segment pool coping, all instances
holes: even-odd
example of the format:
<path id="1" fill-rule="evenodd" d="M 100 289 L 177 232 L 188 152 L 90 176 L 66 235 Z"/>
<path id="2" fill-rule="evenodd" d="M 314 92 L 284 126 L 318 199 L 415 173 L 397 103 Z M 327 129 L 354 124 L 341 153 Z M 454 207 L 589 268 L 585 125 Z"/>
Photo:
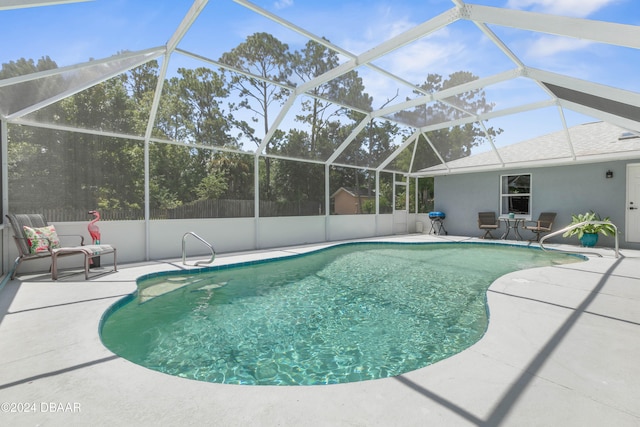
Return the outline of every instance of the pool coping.
<path id="1" fill-rule="evenodd" d="M 0 368 L 0 402 L 23 405 L 22 412 L 0 413 L 12 425 L 48 424 L 141 425 L 183 425 L 186 420 L 192 424 L 249 425 L 484 425 L 640 425 L 640 411 L 635 403 L 640 396 L 637 384 L 640 372 L 635 359 L 640 350 L 640 314 L 637 309 L 640 293 L 640 252 L 623 250 L 621 259 L 613 258 L 612 251 L 602 248 L 603 258 L 591 257 L 582 263 L 520 271 L 504 275 L 492 284 L 487 294 L 491 319 L 486 335 L 469 349 L 439 363 L 396 377 L 364 382 L 317 386 L 243 386 L 205 383 L 169 376 L 143 368 L 116 356 L 101 344 L 97 331 L 102 314 L 118 300 L 135 290 L 135 279 L 145 272 L 184 268 L 176 260 L 124 266 L 116 273 L 92 276 L 88 282 L 81 276 L 63 276 L 56 284 L 46 274 L 21 276 L 7 284 L 0 294 L 0 344 L 4 358 Z M 336 242 L 217 256 L 216 263 L 220 265 L 303 253 L 332 245 Z M 465 237 L 416 234 L 362 240 L 417 242 L 482 241 Z M 33 403 L 34 411 L 26 412 L 25 405 Z"/>

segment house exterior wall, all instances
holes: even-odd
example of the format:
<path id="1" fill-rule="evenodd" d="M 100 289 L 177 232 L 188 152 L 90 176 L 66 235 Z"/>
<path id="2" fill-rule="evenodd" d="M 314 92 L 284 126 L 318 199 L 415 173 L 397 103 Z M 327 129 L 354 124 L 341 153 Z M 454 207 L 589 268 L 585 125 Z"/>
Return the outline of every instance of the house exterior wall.
<path id="1" fill-rule="evenodd" d="M 339 191 L 335 196 L 335 214 L 343 215 L 348 214 L 357 214 L 358 210 L 357 199 L 348 193 L 344 191 Z"/>
<path id="2" fill-rule="evenodd" d="M 356 197 L 346 191 L 340 191 L 335 194 L 334 200 L 335 199 L 334 213 L 339 215 L 358 214 L 363 210 L 359 209 L 358 197 Z M 375 200 L 375 197 L 365 196 L 360 196 L 360 202 L 363 203 L 369 200 Z"/>
<path id="3" fill-rule="evenodd" d="M 557 212 L 554 230 L 558 230 L 570 224 L 572 214 L 582 213 L 592 210 L 604 217 L 609 217 L 619 230 L 619 241 L 620 247 L 640 249 L 640 244 L 625 241 L 624 236 L 626 205 L 626 165 L 632 163 L 640 163 L 640 159 L 633 160 L 538 168 L 508 169 L 501 171 L 439 176 L 434 179 L 435 193 L 435 210 L 446 213 L 446 227 L 449 234 L 458 235 L 481 236 L 480 231 L 477 226 L 477 213 L 481 211 L 494 211 L 499 215 L 500 207 L 500 179 L 501 175 L 531 174 L 532 188 L 532 219 L 536 219 L 541 211 Z M 548 241 L 558 243 L 579 244 L 577 237 L 567 238 L 556 236 Z M 614 238 L 601 236 L 598 246 L 613 246 Z M 523 230 L 520 235 L 526 239 L 533 237 L 530 232 Z M 608 170 L 613 171 L 613 178 L 608 179 L 604 176 Z M 502 224 L 497 234 L 504 232 L 504 225 Z"/>

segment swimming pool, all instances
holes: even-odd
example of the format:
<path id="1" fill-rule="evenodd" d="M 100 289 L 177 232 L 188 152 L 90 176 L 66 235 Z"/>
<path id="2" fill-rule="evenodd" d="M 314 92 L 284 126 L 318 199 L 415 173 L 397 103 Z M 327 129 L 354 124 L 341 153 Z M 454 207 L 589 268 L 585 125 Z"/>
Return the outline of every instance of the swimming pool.
<path id="1" fill-rule="evenodd" d="M 491 244 L 451 243 L 410 244 L 394 243 L 360 243 L 341 245 L 304 255 L 264 262 L 178 273 L 174 272 L 140 278 L 138 293 L 118 303 L 103 318 L 100 334 L 105 345 L 115 353 L 142 366 L 176 376 L 217 383 L 264 385 L 309 385 L 351 382 L 394 376 L 429 365 L 466 349 L 482 337 L 488 325 L 487 289 L 496 278 L 514 270 L 580 261 L 578 257 L 526 248 Z"/>

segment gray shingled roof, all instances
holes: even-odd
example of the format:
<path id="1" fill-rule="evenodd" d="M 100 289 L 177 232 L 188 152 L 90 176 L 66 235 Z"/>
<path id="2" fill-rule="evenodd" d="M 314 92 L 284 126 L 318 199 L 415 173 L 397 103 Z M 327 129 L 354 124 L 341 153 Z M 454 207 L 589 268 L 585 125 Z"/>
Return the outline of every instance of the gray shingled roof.
<path id="1" fill-rule="evenodd" d="M 480 170 L 495 170 L 507 167 L 535 166 L 539 167 L 543 166 L 565 164 L 580 162 L 594 162 L 608 160 L 626 159 L 636 157 L 640 158 L 640 136 L 612 124 L 604 122 L 595 122 L 580 125 L 569 128 L 567 133 L 563 130 L 547 134 L 518 143 L 498 148 L 497 153 L 490 151 L 448 162 L 446 166 L 442 164 L 419 171 L 421 175 L 440 175 L 450 173 L 462 173 Z"/>

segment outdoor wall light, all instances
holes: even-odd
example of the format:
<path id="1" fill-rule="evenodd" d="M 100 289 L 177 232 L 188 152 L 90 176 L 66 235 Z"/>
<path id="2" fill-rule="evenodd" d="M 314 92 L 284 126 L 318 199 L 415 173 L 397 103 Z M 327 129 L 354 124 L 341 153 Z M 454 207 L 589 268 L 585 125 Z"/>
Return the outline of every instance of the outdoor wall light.
<path id="1" fill-rule="evenodd" d="M 610 170 L 608 170 L 605 175 L 607 179 L 613 178 L 613 172 Z"/>

